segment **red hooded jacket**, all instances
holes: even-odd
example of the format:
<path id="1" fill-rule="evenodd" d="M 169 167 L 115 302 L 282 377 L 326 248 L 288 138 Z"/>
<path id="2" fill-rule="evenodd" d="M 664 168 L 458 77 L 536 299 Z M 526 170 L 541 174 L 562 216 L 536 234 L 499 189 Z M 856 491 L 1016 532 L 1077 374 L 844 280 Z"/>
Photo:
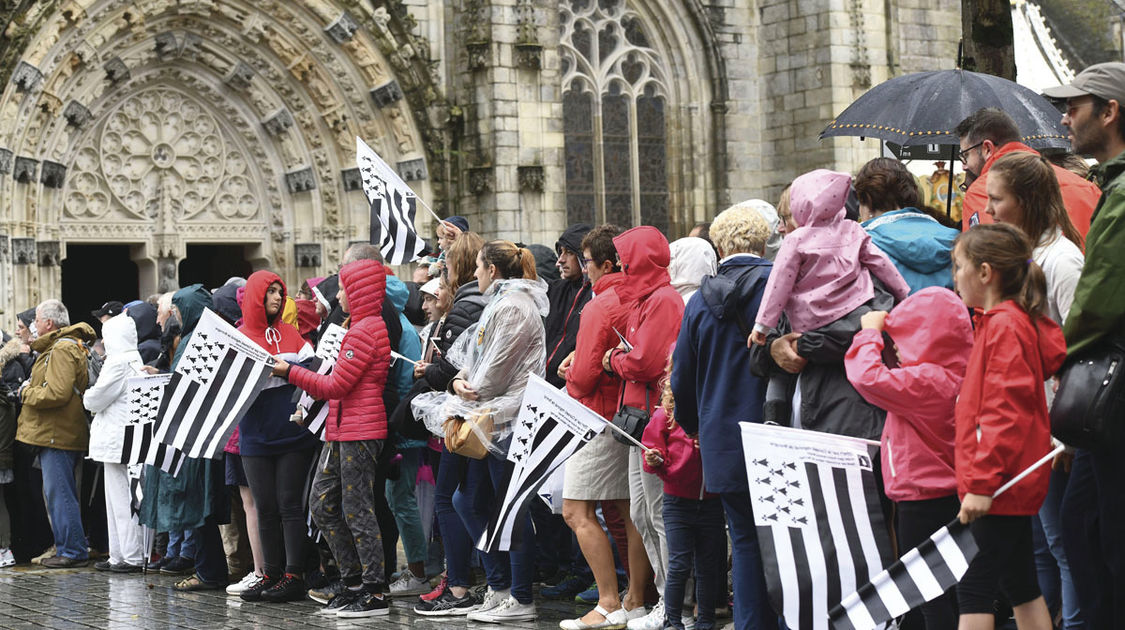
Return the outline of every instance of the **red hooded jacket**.
<path id="1" fill-rule="evenodd" d="M 1066 169 L 1056 165 L 1052 165 L 1059 184 L 1064 205 L 1073 224 L 1084 240 L 1089 230 L 1094 210 L 1101 196 L 1101 190 L 1093 183 Z M 980 224 L 989 224 L 994 222 L 993 218 L 985 212 L 988 200 L 986 189 L 987 175 L 993 163 L 1002 156 L 1013 152 L 1022 151 L 1039 155 L 1039 152 L 1028 146 L 1018 142 L 1011 142 L 1004 145 L 994 152 L 982 167 L 980 175 L 964 193 L 962 216 L 963 230 L 967 230 L 973 225 L 972 218 L 975 214 Z"/>
<path id="2" fill-rule="evenodd" d="M 628 330 L 619 331 L 633 347 L 632 351 L 614 350 L 609 361 L 613 371 L 624 380 L 624 405 L 651 410 L 658 405 L 660 398 L 659 381 L 663 378 L 671 348 L 677 339 L 684 312 L 684 300 L 671 285 L 667 268 L 670 262 L 670 248 L 667 240 L 659 230 L 651 226 L 640 226 L 626 231 L 613 239 L 621 262 L 625 280 L 616 290 L 621 303 L 629 309 Z"/>
<path id="3" fill-rule="evenodd" d="M 958 296 L 945 288 L 929 287 L 917 292 L 898 305 L 887 317 L 884 328 L 893 340 L 901 358 L 900 367 L 888 369 L 881 356 L 884 346 L 883 335 L 872 329 L 863 329 L 856 334 L 845 357 L 845 366 L 849 381 L 867 402 L 887 411 L 881 446 L 882 474 L 887 496 L 894 501 L 916 501 L 952 496 L 957 488 L 954 460 L 954 411 L 973 344 L 973 329 L 967 308 Z"/>
<path id="4" fill-rule="evenodd" d="M 652 467 L 642 459 L 644 472 L 655 474 L 664 481 L 664 492 L 669 495 L 699 500 L 717 496 L 710 493 L 705 493 L 701 453 L 694 440 L 687 435 L 677 422 L 669 430 L 667 416 L 663 407 L 657 407 L 643 433 L 642 442 L 646 447 L 658 450 L 664 462 L 662 466 Z"/>
<path id="5" fill-rule="evenodd" d="M 277 274 L 266 270 L 261 270 L 250 275 L 246 282 L 243 300 L 241 304 L 242 322 L 238 330 L 272 354 L 298 353 L 306 343 L 295 327 L 281 320 L 287 294 L 285 284 Z M 266 315 L 264 302 L 268 288 L 275 282 L 280 283 L 282 297 L 281 308 L 271 319 Z"/>
<path id="6" fill-rule="evenodd" d="M 955 458 L 959 498 L 968 493 L 987 496 L 1051 451 L 1051 437 L 1044 382 L 1060 368 L 1066 357 L 1065 341 L 1059 326 L 1047 317 L 1040 317 L 1034 324 L 1020 306 L 1009 300 L 978 316 L 974 345 L 956 407 L 956 443 Z M 1050 465 L 1044 465 L 994 500 L 989 513 L 997 515 L 1032 515 L 1037 513 L 1047 493 Z"/>
<path id="7" fill-rule="evenodd" d="M 347 298 L 350 323 L 341 345 L 335 367 L 327 376 L 293 365 L 288 380 L 315 398 L 329 401 L 329 413 L 326 425 L 326 440 L 331 441 L 356 441 L 387 438 L 387 415 L 382 396 L 389 372 L 391 346 L 381 315 L 385 292 L 386 276 L 382 265 L 370 260 L 361 260 L 347 264 L 341 269 L 339 277 Z"/>
<path id="8" fill-rule="evenodd" d="M 602 370 L 602 359 L 606 351 L 615 347 L 620 343 L 614 328 L 624 333 L 627 327 L 630 310 L 618 299 L 617 290 L 626 279 L 622 273 L 610 273 L 601 277 L 593 286 L 594 298 L 586 304 L 581 314 L 574 359 L 567 373 L 566 386 L 568 394 L 589 408 L 608 419 L 612 417 L 616 411 L 621 390 L 621 379 Z"/>

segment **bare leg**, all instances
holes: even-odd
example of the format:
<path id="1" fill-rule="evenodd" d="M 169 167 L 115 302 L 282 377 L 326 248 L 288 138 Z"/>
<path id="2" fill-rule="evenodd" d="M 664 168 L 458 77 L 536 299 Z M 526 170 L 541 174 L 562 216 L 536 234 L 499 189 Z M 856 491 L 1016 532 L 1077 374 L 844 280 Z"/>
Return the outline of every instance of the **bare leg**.
<path id="1" fill-rule="evenodd" d="M 627 592 L 623 600 L 623 605 L 627 611 L 644 605 L 645 592 L 654 575 L 640 534 L 632 521 L 628 516 L 630 512 L 629 500 L 618 500 L 616 504 L 621 515 L 625 516 L 624 521 L 628 543 L 628 559 L 630 578 Z"/>
<path id="2" fill-rule="evenodd" d="M 240 496 L 241 496 L 246 517 L 247 533 L 253 558 L 254 570 L 257 575 L 264 575 L 264 567 L 259 528 L 258 527 L 258 516 L 255 504 L 249 486 L 239 486 Z"/>
<path id="3" fill-rule="evenodd" d="M 959 618 L 958 630 L 994 630 L 994 616 L 990 614 L 961 614 Z"/>
<path id="4" fill-rule="evenodd" d="M 1053 626 L 1048 609 L 1044 599 L 1041 595 L 1040 597 L 1020 605 L 1013 607 L 1013 613 L 1019 630 L 1052 630 Z"/>
<path id="5" fill-rule="evenodd" d="M 621 608 L 618 590 L 617 576 L 612 551 L 608 537 L 602 529 L 596 518 L 596 501 L 563 499 L 563 516 L 575 535 L 594 576 L 598 589 L 599 605 L 608 612 L 613 612 Z M 595 624 L 606 620 L 600 613 L 592 610 L 580 619 L 587 624 Z"/>

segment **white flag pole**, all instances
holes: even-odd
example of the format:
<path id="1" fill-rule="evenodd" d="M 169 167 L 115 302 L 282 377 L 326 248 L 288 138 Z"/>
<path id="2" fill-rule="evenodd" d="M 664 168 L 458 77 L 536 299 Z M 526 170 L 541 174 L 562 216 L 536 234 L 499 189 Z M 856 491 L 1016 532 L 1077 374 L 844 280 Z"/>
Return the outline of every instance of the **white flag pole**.
<path id="1" fill-rule="evenodd" d="M 391 350 L 391 355 L 393 360 L 401 360 L 416 366 L 418 362 L 410 359 L 399 353 Z"/>
<path id="2" fill-rule="evenodd" d="M 1065 450 L 1066 446 L 1061 444 L 1060 445 L 1036 462 L 1020 473 L 1015 477 L 1000 487 L 992 496 L 993 499 L 1009 489 L 1024 478 L 1047 462 L 1053 460 L 1054 457 Z"/>

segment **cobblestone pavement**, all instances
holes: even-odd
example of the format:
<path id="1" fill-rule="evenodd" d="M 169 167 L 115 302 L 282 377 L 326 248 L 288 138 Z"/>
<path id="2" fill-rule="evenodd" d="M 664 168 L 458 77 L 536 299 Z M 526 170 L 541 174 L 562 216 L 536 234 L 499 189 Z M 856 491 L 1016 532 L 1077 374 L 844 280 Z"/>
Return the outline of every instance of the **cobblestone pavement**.
<path id="1" fill-rule="evenodd" d="M 481 630 L 499 627 L 488 624 L 470 623 L 463 619 L 425 619 L 413 614 L 407 601 L 394 602 L 390 616 L 346 621 L 316 614 L 320 606 L 311 600 L 285 604 L 247 603 L 221 592 L 180 593 L 173 590 L 172 585 L 182 578 L 157 575 L 121 575 L 98 572 L 92 569 L 48 569 L 29 565 L 0 570 L 0 630 L 22 630 L 35 628 L 66 629 L 152 629 L 183 628 L 212 630 L 261 628 L 292 629 L 414 628 L 418 630 L 431 630 L 472 627 Z M 574 617 L 589 609 L 571 602 L 546 602 L 539 600 L 540 619 L 536 622 L 512 624 L 505 627 L 546 629 L 557 628 L 560 620 Z"/>

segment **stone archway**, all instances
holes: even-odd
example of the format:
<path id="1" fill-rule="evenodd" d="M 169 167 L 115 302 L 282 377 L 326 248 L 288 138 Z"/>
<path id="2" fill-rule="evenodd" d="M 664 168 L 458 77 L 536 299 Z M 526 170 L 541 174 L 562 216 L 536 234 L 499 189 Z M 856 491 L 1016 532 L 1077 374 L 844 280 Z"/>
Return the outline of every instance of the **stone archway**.
<path id="1" fill-rule="evenodd" d="M 373 9 L 369 3 L 320 0 L 297 2 L 226 0 L 75 0 L 57 3 L 32 3 L 16 19 L 27 34 L 18 39 L 23 49 L 0 99 L 0 176 L 0 198 L 7 200 L 0 209 L 0 249 L 3 260 L 1 304 L 9 308 L 24 307 L 60 291 L 60 262 L 71 243 L 130 243 L 140 270 L 140 294 L 175 286 L 175 271 L 189 243 L 255 244 L 252 264 L 277 269 L 291 284 L 304 276 L 321 275 L 335 265 L 346 243 L 366 237 L 368 217 L 354 161 L 354 137 L 362 136 L 423 195 L 432 196 L 444 170 L 434 164 L 441 150 L 434 123 L 441 102 L 404 30 L 402 10 Z"/>

